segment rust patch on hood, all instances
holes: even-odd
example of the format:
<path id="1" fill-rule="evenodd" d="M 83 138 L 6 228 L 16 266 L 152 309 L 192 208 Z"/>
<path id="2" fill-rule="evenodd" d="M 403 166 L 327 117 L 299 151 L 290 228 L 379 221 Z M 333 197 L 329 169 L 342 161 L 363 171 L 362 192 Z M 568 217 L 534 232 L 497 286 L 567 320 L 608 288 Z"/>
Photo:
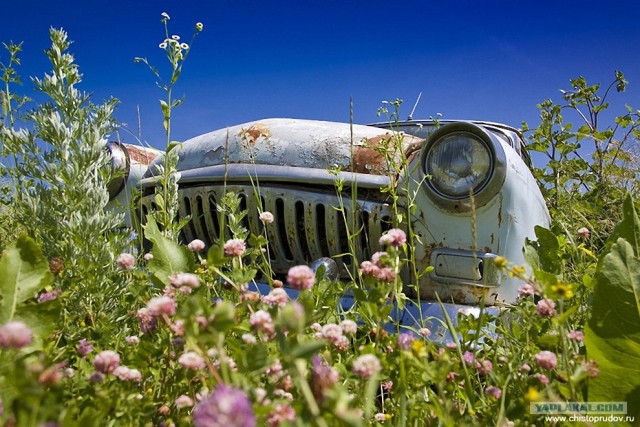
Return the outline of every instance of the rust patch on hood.
<path id="1" fill-rule="evenodd" d="M 149 148 L 133 145 L 128 144 L 124 144 L 128 153 L 130 160 L 133 162 L 149 166 L 162 152 L 153 148 Z"/>
<path id="2" fill-rule="evenodd" d="M 261 137 L 267 140 L 272 136 L 271 130 L 261 123 L 257 123 L 246 129 L 243 128 L 238 134 L 239 137 L 250 144 L 255 144 Z"/>
<path id="3" fill-rule="evenodd" d="M 370 174 L 383 175 L 387 173 L 385 158 L 381 152 L 384 146 L 388 145 L 391 135 L 389 134 L 382 135 L 367 139 L 362 146 L 356 146 L 352 155 L 352 164 L 355 172 L 359 173 Z"/>

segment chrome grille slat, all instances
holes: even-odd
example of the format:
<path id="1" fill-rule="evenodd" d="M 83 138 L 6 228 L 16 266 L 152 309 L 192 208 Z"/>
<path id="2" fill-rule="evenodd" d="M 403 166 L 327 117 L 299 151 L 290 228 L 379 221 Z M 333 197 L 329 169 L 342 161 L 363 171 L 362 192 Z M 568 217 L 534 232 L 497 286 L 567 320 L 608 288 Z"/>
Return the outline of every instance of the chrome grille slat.
<path id="1" fill-rule="evenodd" d="M 180 200 L 179 214 L 183 216 L 191 214 L 192 219 L 182 231 L 182 239 L 188 242 L 196 238 L 201 239 L 210 245 L 218 242 L 219 229 L 216 209 L 212 204 L 221 199 L 225 191 L 238 194 L 246 200 L 242 203 L 247 208 L 246 225 L 253 234 L 262 234 L 264 226 L 259 219 L 260 207 L 274 214 L 274 223 L 266 226 L 271 264 L 274 271 L 280 274 L 286 273 L 291 266 L 299 264 L 307 264 L 316 259 L 345 253 L 348 247 L 342 213 L 337 209 L 338 199 L 335 194 L 328 192 L 310 191 L 299 187 L 272 186 L 260 186 L 260 199 L 250 185 L 231 184 L 226 186 L 214 185 L 179 188 Z M 383 231 L 390 227 L 383 222 L 391 216 L 390 208 L 381 202 L 358 199 L 356 210 L 357 214 L 355 224 L 349 224 L 351 235 L 361 228 L 360 234 L 354 238 L 354 246 L 358 263 L 378 250 L 378 241 Z M 337 261 L 344 272 L 353 262 L 353 257 L 348 255 Z M 352 199 L 344 197 L 345 218 L 350 221 Z M 153 194 L 141 199 L 142 207 L 150 210 L 153 202 Z"/>

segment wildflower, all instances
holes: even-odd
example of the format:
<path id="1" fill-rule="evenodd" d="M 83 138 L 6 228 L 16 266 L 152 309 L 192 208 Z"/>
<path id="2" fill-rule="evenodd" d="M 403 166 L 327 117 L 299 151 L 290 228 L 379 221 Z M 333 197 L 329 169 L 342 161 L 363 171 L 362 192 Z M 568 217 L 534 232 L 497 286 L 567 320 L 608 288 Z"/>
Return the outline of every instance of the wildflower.
<path id="1" fill-rule="evenodd" d="M 203 24 L 201 22 L 197 22 L 199 23 L 196 23 L 195 28 L 197 32 L 201 32 L 203 29 Z"/>
<path id="2" fill-rule="evenodd" d="M 179 336 L 179 337 L 184 335 L 185 331 L 185 321 L 181 319 L 180 319 L 171 324 L 170 325 L 171 330 L 173 331 L 175 335 Z"/>
<path id="3" fill-rule="evenodd" d="M 343 334 L 350 335 L 355 334 L 357 331 L 357 325 L 355 321 L 348 319 L 344 319 L 340 324 Z"/>
<path id="4" fill-rule="evenodd" d="M 566 284 L 559 281 L 556 285 L 552 285 L 551 288 L 552 292 L 553 292 L 561 298 L 566 298 L 568 299 L 572 297 L 574 293 L 572 289 L 574 287 L 570 284 Z"/>
<path id="5" fill-rule="evenodd" d="M 449 381 L 454 381 L 458 376 L 459 378 L 460 374 L 454 371 L 452 371 L 447 374 L 446 379 Z"/>
<path id="6" fill-rule="evenodd" d="M 189 45 L 186 43 L 182 43 L 181 42 L 180 47 L 185 50 L 189 49 Z"/>
<path id="7" fill-rule="evenodd" d="M 386 266 L 388 265 L 389 257 L 387 253 L 388 252 L 381 251 L 374 253 L 371 257 L 371 262 L 377 266 L 381 268 Z"/>
<path id="8" fill-rule="evenodd" d="M 463 362 L 464 360 L 465 364 L 470 365 L 474 363 L 475 361 L 475 357 L 473 353 L 468 351 L 464 351 L 466 352 L 463 355 Z"/>
<path id="9" fill-rule="evenodd" d="M 540 393 L 533 387 L 529 387 L 528 391 L 524 396 L 526 400 L 530 402 L 534 402 L 538 400 L 540 397 Z"/>
<path id="10" fill-rule="evenodd" d="M 145 261 L 149 261 L 153 259 L 154 258 L 152 253 L 146 253 L 143 257 Z"/>
<path id="11" fill-rule="evenodd" d="M 590 231 L 589 229 L 585 227 L 582 227 L 577 230 L 577 235 L 581 238 L 585 240 L 588 240 L 590 236 Z"/>
<path id="12" fill-rule="evenodd" d="M 159 44 L 159 48 L 161 49 L 165 49 L 167 48 L 167 44 L 166 42 L 162 42 Z"/>
<path id="13" fill-rule="evenodd" d="M 571 340 L 579 341 L 583 341 L 584 339 L 584 334 L 582 331 L 576 330 L 572 330 L 574 331 L 570 331 L 567 335 L 567 338 Z"/>
<path id="14" fill-rule="evenodd" d="M 394 281 L 396 277 L 396 273 L 395 272 L 392 268 L 386 267 L 385 268 L 381 268 L 375 276 L 378 279 L 383 282 L 388 283 L 392 282 Z"/>
<path id="15" fill-rule="evenodd" d="M 329 341 L 334 342 L 340 338 L 343 334 L 343 330 L 338 324 L 328 323 L 322 327 L 320 333 L 320 337 Z"/>
<path id="16" fill-rule="evenodd" d="M 282 306 L 286 304 L 289 298 L 286 292 L 283 288 L 273 288 L 269 293 L 269 294 L 262 297 L 262 302 L 271 306 L 276 306 L 274 305 Z"/>
<path id="17" fill-rule="evenodd" d="M 582 368 L 586 371 L 590 379 L 591 378 L 597 378 L 599 374 L 598 363 L 594 360 L 589 360 L 588 362 L 583 360 L 581 363 Z"/>
<path id="18" fill-rule="evenodd" d="M 120 269 L 125 270 L 130 270 L 134 268 L 135 264 L 135 257 L 132 255 L 128 253 L 123 253 L 118 256 L 118 257 L 116 261 L 117 264 Z"/>
<path id="19" fill-rule="evenodd" d="M 240 390 L 225 384 L 221 384 L 216 387 L 213 393 L 198 403 L 192 413 L 193 419 L 193 423 L 195 427 L 254 427 L 256 424 L 255 416 L 252 411 L 251 403 L 245 393 Z"/>
<path id="20" fill-rule="evenodd" d="M 242 340 L 247 344 L 253 345 L 254 344 L 257 342 L 256 338 L 253 334 L 249 333 L 246 333 L 242 335 Z"/>
<path id="21" fill-rule="evenodd" d="M 387 421 L 388 417 L 388 415 L 384 413 L 376 413 L 374 417 L 375 422 L 384 423 Z"/>
<path id="22" fill-rule="evenodd" d="M 232 257 L 236 256 L 240 256 L 244 253 L 246 249 L 246 245 L 243 239 L 229 239 L 224 245 L 224 254 Z"/>
<path id="23" fill-rule="evenodd" d="M 256 331 L 264 333 L 269 336 L 273 335 L 275 330 L 272 319 L 271 315 L 267 312 L 263 310 L 259 310 L 250 315 L 249 322 L 250 324 Z"/>
<path id="24" fill-rule="evenodd" d="M 339 380 L 339 373 L 337 369 L 325 363 L 320 356 L 316 355 L 312 358 L 312 375 L 310 384 L 314 395 L 317 401 L 322 402 L 326 396 L 326 392 L 336 384 Z"/>
<path id="25" fill-rule="evenodd" d="M 199 252 L 205 249 L 205 244 L 202 240 L 198 239 L 194 239 L 187 245 L 188 249 L 194 252 Z"/>
<path id="26" fill-rule="evenodd" d="M 493 365 L 491 361 L 487 360 L 483 360 L 476 363 L 476 368 L 478 371 L 480 375 L 485 376 L 489 374 L 493 369 Z"/>
<path id="27" fill-rule="evenodd" d="M 93 347 L 91 343 L 90 343 L 85 339 L 81 339 L 78 343 L 76 348 L 81 357 L 84 357 L 93 351 Z"/>
<path id="28" fill-rule="evenodd" d="M 494 386 L 490 386 L 490 387 L 485 388 L 485 394 L 486 394 L 496 399 L 500 398 L 502 394 L 502 390 L 499 388 Z"/>
<path id="29" fill-rule="evenodd" d="M 543 317 L 552 317 L 555 313 L 555 304 L 553 300 L 546 298 L 540 300 L 537 304 L 536 309 L 539 315 Z"/>
<path id="30" fill-rule="evenodd" d="M 165 12 L 164 11 L 161 15 L 164 19 L 162 20 L 169 20 L 170 18 L 170 16 Z"/>
<path id="31" fill-rule="evenodd" d="M 178 35 L 172 35 L 171 37 L 172 39 L 177 41 L 180 40 L 180 36 Z"/>
<path id="32" fill-rule="evenodd" d="M 54 258 L 50 259 L 49 265 L 49 269 L 54 276 L 58 276 L 64 269 L 64 265 L 63 261 L 59 258 Z"/>
<path id="33" fill-rule="evenodd" d="M 303 265 L 298 265 L 300 266 L 295 266 L 289 269 L 287 276 L 287 283 L 293 288 L 299 290 L 306 290 L 312 288 L 314 284 L 315 280 L 315 275 L 313 271 L 310 267 Z"/>
<path id="34" fill-rule="evenodd" d="M 277 426 L 284 422 L 289 421 L 293 422 L 296 418 L 296 414 L 294 409 L 290 406 L 285 404 L 277 404 L 269 414 L 267 420 L 267 424 L 271 427 Z"/>
<path id="35" fill-rule="evenodd" d="M 192 289 L 200 286 L 199 277 L 195 274 L 191 273 L 176 273 L 169 276 L 170 283 L 173 287 L 182 289 L 180 288 L 187 287 Z"/>
<path id="36" fill-rule="evenodd" d="M 395 247 L 400 247 L 406 243 L 406 235 L 404 231 L 400 229 L 390 229 L 387 233 L 382 236 L 379 241 L 380 245 L 385 246 L 389 245 Z"/>
<path id="37" fill-rule="evenodd" d="M 271 212 L 265 211 L 259 214 L 259 220 L 264 224 L 270 224 L 274 222 L 274 216 Z"/>
<path id="38" fill-rule="evenodd" d="M 104 374 L 110 373 L 114 371 L 120 364 L 120 356 L 116 352 L 109 350 L 105 350 L 96 355 L 93 364 L 97 371 Z"/>
<path id="39" fill-rule="evenodd" d="M 424 337 L 428 337 L 431 335 L 431 331 L 427 328 L 420 328 L 418 331 L 419 334 Z"/>
<path id="40" fill-rule="evenodd" d="M 538 366 L 544 369 L 554 369 L 557 364 L 557 359 L 556 355 L 552 352 L 548 351 L 542 351 L 533 356 Z"/>
<path id="41" fill-rule="evenodd" d="M 371 354 L 360 355 L 357 359 L 355 359 L 352 365 L 352 369 L 355 374 L 365 379 L 369 379 L 375 374 L 381 371 L 382 367 L 378 359 L 375 355 Z"/>
<path id="42" fill-rule="evenodd" d="M 185 368 L 195 370 L 204 368 L 206 365 L 205 360 L 201 356 L 194 352 L 186 352 L 182 354 L 177 362 Z"/>
<path id="43" fill-rule="evenodd" d="M 545 375 L 541 373 L 537 373 L 532 376 L 536 379 L 543 385 L 545 385 L 549 384 L 550 381 L 548 377 Z"/>
<path id="44" fill-rule="evenodd" d="M 38 379 L 38 383 L 47 386 L 55 386 L 61 381 L 64 376 L 64 374 L 61 368 L 63 364 L 56 364 L 46 369 L 39 375 Z"/>
<path id="45" fill-rule="evenodd" d="M 23 348 L 30 344 L 32 340 L 32 333 L 29 327 L 24 323 L 20 321 L 11 321 L 0 327 L 0 347 L 5 349 L 12 348 L 18 349 Z"/>
<path id="46" fill-rule="evenodd" d="M 402 333 L 400 334 L 399 334 L 397 339 L 398 347 L 402 350 L 406 351 L 410 351 L 415 338 L 412 333 Z"/>
<path id="47" fill-rule="evenodd" d="M 520 371 L 525 372 L 530 372 L 531 370 L 531 369 L 530 365 L 526 364 L 522 364 L 519 368 Z"/>
<path id="48" fill-rule="evenodd" d="M 363 276 L 377 276 L 380 270 L 380 268 L 372 262 L 370 261 L 363 261 L 360 266 L 360 270 Z"/>
<path id="49" fill-rule="evenodd" d="M 130 344 L 136 344 L 140 342 L 140 340 L 138 336 L 130 336 L 126 338 L 126 342 Z"/>
<path id="50" fill-rule="evenodd" d="M 382 390 L 388 392 L 392 390 L 394 384 L 392 380 L 386 380 L 381 383 Z"/>
<path id="51" fill-rule="evenodd" d="M 518 290 L 519 296 L 524 298 L 527 297 L 533 296 L 535 294 L 535 290 L 534 289 L 530 284 L 526 283 L 522 285 L 518 288 Z"/>
<path id="52" fill-rule="evenodd" d="M 37 299 L 38 304 L 39 303 L 43 303 L 49 301 L 55 300 L 61 293 L 60 289 L 56 289 L 51 292 L 45 292 L 39 295 Z"/>
<path id="53" fill-rule="evenodd" d="M 499 256 L 498 256 L 494 258 L 494 264 L 497 268 L 501 270 L 505 269 L 508 265 L 508 261 L 505 257 Z"/>
<path id="54" fill-rule="evenodd" d="M 455 342 L 447 342 L 446 345 L 447 348 L 453 350 L 457 349 L 457 346 Z"/>
<path id="55" fill-rule="evenodd" d="M 136 316 L 140 324 L 141 331 L 144 333 L 147 333 L 156 329 L 157 327 L 157 322 L 155 317 L 151 313 L 149 309 L 145 307 L 138 310 Z"/>
<path id="56" fill-rule="evenodd" d="M 194 405 L 194 401 L 188 396 L 184 395 L 182 395 L 175 399 L 174 405 L 175 405 L 177 409 L 181 409 L 191 407 Z"/>
<path id="57" fill-rule="evenodd" d="M 147 304 L 148 311 L 151 316 L 157 317 L 165 315 L 169 316 L 173 316 L 176 311 L 176 306 L 175 301 L 171 298 L 167 296 L 159 296 L 151 299 Z"/>
<path id="58" fill-rule="evenodd" d="M 125 366 L 118 366 L 113 370 L 112 374 L 122 381 L 140 381 L 142 378 L 140 371 L 136 369 L 132 369 Z"/>

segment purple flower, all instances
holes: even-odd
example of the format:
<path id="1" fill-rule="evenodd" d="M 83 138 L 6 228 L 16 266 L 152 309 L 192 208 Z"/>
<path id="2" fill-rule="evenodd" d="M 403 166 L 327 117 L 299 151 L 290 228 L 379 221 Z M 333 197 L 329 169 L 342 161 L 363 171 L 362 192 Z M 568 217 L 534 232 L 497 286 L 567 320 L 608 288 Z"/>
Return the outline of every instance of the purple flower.
<path id="1" fill-rule="evenodd" d="M 180 409 L 188 407 L 192 407 L 194 405 L 194 401 L 188 396 L 186 395 L 182 395 L 177 398 L 176 399 L 174 403 L 177 409 Z"/>
<path id="2" fill-rule="evenodd" d="M 337 383 L 339 379 L 339 374 L 337 369 L 328 365 L 322 360 L 320 356 L 317 355 L 312 358 L 312 366 L 311 388 L 315 398 L 319 403 L 323 402 L 327 391 Z"/>
<path id="3" fill-rule="evenodd" d="M 77 346 L 77 350 L 80 355 L 80 356 L 84 357 L 93 351 L 93 345 L 90 343 L 85 339 L 81 339 L 78 343 Z"/>
<path id="4" fill-rule="evenodd" d="M 156 329 L 157 327 L 157 322 L 155 317 L 151 313 L 148 308 L 145 307 L 138 310 L 136 316 L 140 324 L 141 331 L 144 333 L 147 333 Z"/>
<path id="5" fill-rule="evenodd" d="M 590 235 L 590 231 L 589 229 L 585 227 L 582 227 L 577 230 L 577 233 L 580 238 L 581 238 L 585 240 L 589 239 Z"/>
<path id="6" fill-rule="evenodd" d="M 518 290 L 519 296 L 524 298 L 525 297 L 529 297 L 534 295 L 535 291 L 533 287 L 529 284 L 525 284 L 521 285 Z"/>
<path id="7" fill-rule="evenodd" d="M 403 333 L 399 335 L 397 340 L 398 344 L 398 346 L 401 350 L 410 351 L 414 341 L 415 341 L 415 337 L 410 333 Z"/>
<path id="8" fill-rule="evenodd" d="M 483 360 L 476 363 L 476 368 L 478 371 L 480 375 L 485 376 L 489 374 L 493 369 L 493 365 L 491 361 L 487 360 Z"/>
<path id="9" fill-rule="evenodd" d="M 396 277 L 396 273 L 393 269 L 388 267 L 384 267 L 384 268 L 379 269 L 375 277 L 382 282 L 389 283 L 394 281 Z"/>
<path id="10" fill-rule="evenodd" d="M 193 419 L 193 423 L 195 427 L 254 427 L 256 424 L 256 420 L 252 410 L 251 404 L 246 394 L 242 391 L 224 384 L 220 384 L 216 388 L 213 393 L 198 403 L 192 413 Z"/>
<path id="11" fill-rule="evenodd" d="M 176 304 L 174 300 L 168 296 L 159 296 L 151 299 L 147 304 L 148 312 L 151 316 L 158 317 L 163 315 L 172 316 L 176 313 Z"/>
<path id="12" fill-rule="evenodd" d="M 541 373 L 537 373 L 533 375 L 533 377 L 539 380 L 542 385 L 546 385 L 550 382 L 548 377 L 545 375 Z"/>
<path id="13" fill-rule="evenodd" d="M 574 331 L 570 331 L 567 335 L 567 338 L 571 340 L 579 341 L 583 341 L 584 339 L 584 334 L 582 331 L 576 330 L 572 330 Z"/>
<path id="14" fill-rule="evenodd" d="M 283 306 L 288 302 L 289 298 L 286 292 L 283 288 L 272 288 L 269 294 L 262 297 L 262 302 L 271 306 L 276 306 L 274 305 Z"/>
<path id="15" fill-rule="evenodd" d="M 296 414 L 294 409 L 290 406 L 285 404 L 277 404 L 274 408 L 269 414 L 267 419 L 267 423 L 269 427 L 275 427 L 286 421 L 295 421 Z"/>
<path id="16" fill-rule="evenodd" d="M 537 304 L 536 309 L 539 315 L 543 317 L 552 317 L 555 313 L 555 304 L 553 300 L 546 298 L 540 300 Z"/>
<path id="17" fill-rule="evenodd" d="M 557 364 L 557 359 L 556 355 L 552 352 L 548 351 L 542 351 L 533 356 L 538 366 L 544 369 L 554 369 Z"/>
<path id="18" fill-rule="evenodd" d="M 173 287 L 178 288 L 186 287 L 191 288 L 196 288 L 200 286 L 199 278 L 196 274 L 190 273 L 176 273 L 169 276 L 170 283 Z"/>
<path id="19" fill-rule="evenodd" d="M 93 364 L 97 371 L 105 374 L 113 372 L 120 364 L 120 359 L 119 354 L 115 352 L 110 350 L 106 350 L 99 353 L 95 358 Z"/>
<path id="20" fill-rule="evenodd" d="M 375 355 L 371 354 L 366 354 L 360 356 L 353 361 L 352 368 L 353 372 L 357 375 L 365 379 L 369 379 L 375 374 L 381 371 L 382 367 L 378 359 Z"/>
<path id="21" fill-rule="evenodd" d="M 117 264 L 120 269 L 125 270 L 130 270 L 134 268 L 135 264 L 135 257 L 132 255 L 128 253 L 123 253 L 118 256 L 118 257 L 116 261 Z"/>
<path id="22" fill-rule="evenodd" d="M 293 288 L 299 290 L 304 290 L 312 288 L 314 284 L 315 280 L 315 274 L 311 268 L 307 266 L 303 265 L 298 265 L 300 266 L 295 266 L 289 269 L 287 276 L 287 283 Z"/>
<path id="23" fill-rule="evenodd" d="M 122 365 L 115 368 L 112 373 L 115 376 L 122 381 L 139 381 L 142 379 L 141 374 L 138 369 L 132 369 Z"/>
<path id="24" fill-rule="evenodd" d="M 490 396 L 496 399 L 498 399 L 500 398 L 502 394 L 502 390 L 499 388 L 494 386 L 490 386 L 490 387 L 485 388 L 485 393 Z"/>
<path id="25" fill-rule="evenodd" d="M 386 234 L 381 237 L 379 241 L 380 245 L 385 246 L 389 245 L 395 247 L 403 246 L 406 242 L 406 235 L 404 231 L 400 229 L 390 229 Z"/>
<path id="26" fill-rule="evenodd" d="M 25 347 L 31 343 L 32 339 L 32 332 L 26 324 L 20 321 L 11 321 L 0 327 L 0 347 L 5 348 L 3 349 L 13 348 L 17 349 Z"/>
<path id="27" fill-rule="evenodd" d="M 466 352 L 463 355 L 463 362 L 464 360 L 465 364 L 470 365 L 474 363 L 475 361 L 475 357 L 473 353 L 468 351 L 464 351 Z"/>
<path id="28" fill-rule="evenodd" d="M 39 295 L 38 299 L 37 297 L 37 302 L 39 303 L 43 303 L 49 301 L 57 299 L 57 298 L 61 293 L 60 289 L 56 289 L 51 292 L 45 292 Z"/>
<path id="29" fill-rule="evenodd" d="M 379 274 L 380 268 L 372 262 L 370 261 L 363 261 L 360 266 L 360 269 L 363 276 L 376 276 Z"/>
<path id="30" fill-rule="evenodd" d="M 243 239 L 229 239 L 224 245 L 224 251 L 225 255 L 233 257 L 236 256 L 240 256 L 244 253 L 246 249 L 246 245 Z"/>
<path id="31" fill-rule="evenodd" d="M 344 319 L 340 324 L 342 330 L 345 335 L 351 335 L 356 333 L 358 327 L 355 321 L 348 319 Z"/>
<path id="32" fill-rule="evenodd" d="M 194 252 L 199 252 L 205 249 L 205 243 L 201 240 L 200 239 L 196 239 L 192 241 L 187 245 L 188 249 Z"/>
<path id="33" fill-rule="evenodd" d="M 206 365 L 205 360 L 201 356 L 194 352 L 186 352 L 180 356 L 178 360 L 179 364 L 188 369 L 196 370 L 204 368 Z"/>

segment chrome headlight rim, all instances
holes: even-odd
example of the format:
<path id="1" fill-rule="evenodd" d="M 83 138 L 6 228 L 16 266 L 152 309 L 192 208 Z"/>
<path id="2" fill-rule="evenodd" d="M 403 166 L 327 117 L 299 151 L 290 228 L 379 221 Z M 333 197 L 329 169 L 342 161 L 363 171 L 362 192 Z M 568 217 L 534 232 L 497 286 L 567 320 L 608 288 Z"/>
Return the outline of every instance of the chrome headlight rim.
<path id="1" fill-rule="evenodd" d="M 506 155 L 499 139 L 478 125 L 468 122 L 460 122 L 445 125 L 438 129 L 430 136 L 421 153 L 420 162 L 423 174 L 427 177 L 423 186 L 430 199 L 443 209 L 456 212 L 467 212 L 473 208 L 472 203 L 476 208 L 483 206 L 493 199 L 499 192 L 503 185 L 506 177 Z M 457 134 L 467 135 L 483 145 L 490 157 L 490 169 L 487 176 L 474 190 L 472 197 L 468 194 L 457 196 L 449 195 L 439 189 L 432 179 L 432 175 L 427 163 L 429 154 L 434 147 L 444 139 Z"/>
<path id="2" fill-rule="evenodd" d="M 129 176 L 131 160 L 127 149 L 121 142 L 107 142 L 106 147 L 111 159 L 111 172 L 112 178 L 107 185 L 107 188 L 109 196 L 109 202 L 116 198 L 125 187 Z"/>

